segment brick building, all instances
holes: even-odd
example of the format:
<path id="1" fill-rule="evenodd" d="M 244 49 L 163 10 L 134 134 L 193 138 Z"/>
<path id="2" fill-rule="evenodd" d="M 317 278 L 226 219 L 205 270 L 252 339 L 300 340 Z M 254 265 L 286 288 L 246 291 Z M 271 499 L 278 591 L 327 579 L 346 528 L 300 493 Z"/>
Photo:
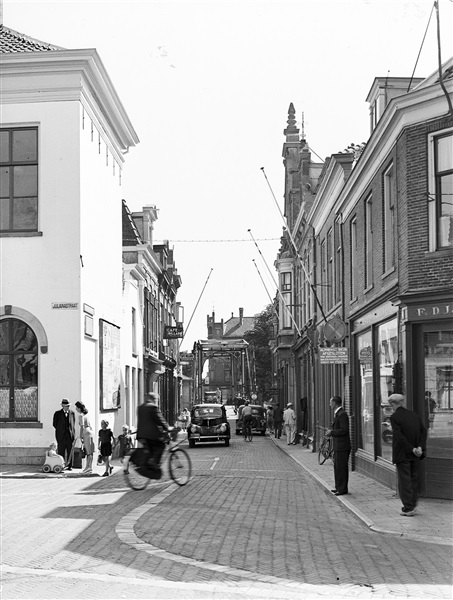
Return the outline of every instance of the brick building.
<path id="1" fill-rule="evenodd" d="M 298 167 L 299 177 L 304 183 L 297 217 L 287 208 L 286 215 L 294 244 L 286 239 L 276 264 L 286 261 L 294 276 L 291 305 L 294 324 L 286 343 L 288 381 L 293 380 L 295 399 L 308 396 L 308 428 L 315 447 L 332 420 L 327 400 L 334 394 L 342 396 L 351 419 L 354 450 L 351 466 L 391 486 L 395 486 L 395 472 L 391 460 L 391 433 L 388 426 L 390 411 L 387 399 L 396 390 L 406 395 L 408 406 L 422 417 L 429 428 L 427 459 L 424 463 L 424 494 L 435 497 L 452 497 L 453 382 L 452 274 L 453 117 L 451 107 L 453 60 L 449 60 L 442 68 L 443 90 L 437 72 L 425 79 L 376 78 L 369 93 L 371 133 L 366 144 L 352 145 L 344 152 L 332 155 L 325 163 L 315 188 L 307 186 Z M 306 143 L 302 138 L 297 148 L 302 157 Z M 280 278 L 280 290 L 284 291 L 284 282 Z"/>

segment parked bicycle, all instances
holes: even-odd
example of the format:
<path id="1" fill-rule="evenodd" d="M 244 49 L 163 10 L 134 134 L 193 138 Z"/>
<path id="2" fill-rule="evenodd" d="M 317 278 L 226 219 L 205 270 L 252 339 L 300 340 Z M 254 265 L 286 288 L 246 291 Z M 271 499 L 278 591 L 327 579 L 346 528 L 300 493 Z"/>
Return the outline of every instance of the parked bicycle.
<path id="1" fill-rule="evenodd" d="M 318 455 L 318 461 L 319 465 L 323 465 L 329 457 L 334 462 L 334 454 L 332 438 L 325 436 L 322 441 L 319 448 Z"/>
<path id="2" fill-rule="evenodd" d="M 126 456 L 123 465 L 124 469 L 123 473 L 127 483 L 133 490 L 143 490 L 148 484 L 151 479 L 160 479 L 162 475 L 161 465 L 157 465 L 153 456 L 149 449 L 142 446 L 135 449 L 130 450 Z M 172 480 L 179 486 L 183 486 L 187 484 L 191 475 L 191 461 L 187 452 L 178 446 L 183 440 L 177 441 L 178 435 L 178 429 L 175 428 L 170 430 L 166 439 L 164 440 L 166 445 L 160 464 L 163 465 L 167 459 L 169 472 Z"/>

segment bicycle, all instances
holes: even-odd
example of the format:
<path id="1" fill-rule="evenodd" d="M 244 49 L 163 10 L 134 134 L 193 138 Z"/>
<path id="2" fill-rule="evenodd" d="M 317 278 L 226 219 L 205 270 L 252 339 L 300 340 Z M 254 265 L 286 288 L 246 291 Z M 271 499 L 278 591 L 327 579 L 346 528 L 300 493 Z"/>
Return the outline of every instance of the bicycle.
<path id="1" fill-rule="evenodd" d="M 152 455 L 148 448 L 141 447 L 130 450 L 127 454 L 128 460 L 124 462 L 124 469 L 123 473 L 127 483 L 133 490 L 143 490 L 148 484 L 151 479 L 160 479 L 162 475 L 162 471 L 159 465 L 156 464 Z M 160 464 L 164 464 L 164 455 L 169 455 L 167 459 L 169 472 L 172 480 L 179 486 L 183 486 L 187 484 L 191 475 L 191 461 L 187 452 L 178 445 L 184 440 L 177 441 L 178 433 L 178 429 L 171 429 L 164 441 L 166 445 Z"/>
<path id="2" fill-rule="evenodd" d="M 329 457 L 334 462 L 334 453 L 332 439 L 333 438 L 325 436 L 322 441 L 319 448 L 318 455 L 318 461 L 319 465 L 323 465 Z"/>
<path id="3" fill-rule="evenodd" d="M 243 426 L 243 432 L 244 440 L 246 441 L 250 441 L 250 443 L 253 439 L 251 420 L 245 421 L 244 419 Z"/>

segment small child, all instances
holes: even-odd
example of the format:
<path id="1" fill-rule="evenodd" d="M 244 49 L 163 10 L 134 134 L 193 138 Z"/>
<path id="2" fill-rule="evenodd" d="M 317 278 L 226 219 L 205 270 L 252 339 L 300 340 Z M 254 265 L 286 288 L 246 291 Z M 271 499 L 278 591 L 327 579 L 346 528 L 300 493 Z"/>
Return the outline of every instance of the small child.
<path id="1" fill-rule="evenodd" d="M 119 444 L 119 456 L 121 463 L 125 464 L 124 458 L 133 447 L 133 442 L 132 437 L 130 434 L 130 429 L 127 424 L 122 426 L 122 433 L 118 436 L 116 444 Z M 128 473 L 128 463 L 125 467 L 125 472 Z"/>
<path id="2" fill-rule="evenodd" d="M 103 458 L 106 468 L 106 470 L 102 477 L 108 476 L 113 472 L 113 468 L 110 464 L 110 460 L 112 453 L 112 444 L 115 440 L 112 432 L 109 428 L 109 422 L 105 420 L 101 420 L 101 428 L 98 433 L 99 437 L 98 446 L 100 454 Z"/>
<path id="3" fill-rule="evenodd" d="M 52 442 L 49 447 L 49 448 L 46 453 L 46 456 L 49 457 L 53 457 L 58 456 L 57 449 L 57 444 L 56 442 Z"/>
<path id="4" fill-rule="evenodd" d="M 57 453 L 57 442 L 52 442 L 49 446 L 49 448 L 46 452 L 45 457 L 45 461 L 43 465 L 42 469 L 46 474 L 52 471 L 56 473 L 60 473 L 64 469 L 65 463 L 63 457 Z"/>

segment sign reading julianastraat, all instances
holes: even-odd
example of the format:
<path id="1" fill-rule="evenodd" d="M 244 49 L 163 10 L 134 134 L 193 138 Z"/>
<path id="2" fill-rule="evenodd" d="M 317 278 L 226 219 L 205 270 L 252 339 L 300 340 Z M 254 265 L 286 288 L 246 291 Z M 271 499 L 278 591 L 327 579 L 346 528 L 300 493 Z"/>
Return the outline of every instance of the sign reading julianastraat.
<path id="1" fill-rule="evenodd" d="M 78 309 L 78 303 L 76 302 L 52 302 L 52 309 L 58 309 L 71 310 Z"/>

